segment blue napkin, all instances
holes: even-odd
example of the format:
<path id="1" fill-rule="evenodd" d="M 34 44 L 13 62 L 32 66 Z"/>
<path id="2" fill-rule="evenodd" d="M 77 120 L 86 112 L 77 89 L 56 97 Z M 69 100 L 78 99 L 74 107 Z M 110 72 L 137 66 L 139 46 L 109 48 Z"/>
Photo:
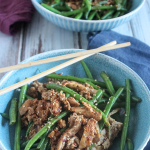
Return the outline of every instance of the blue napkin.
<path id="1" fill-rule="evenodd" d="M 88 45 L 88 49 L 98 48 L 99 47 L 106 44 L 111 42 L 115 40 L 117 41 L 117 44 L 128 42 L 131 42 L 131 46 L 130 47 L 122 48 L 119 51 L 118 49 L 114 50 L 107 51 L 102 53 L 110 56 L 122 62 L 128 66 L 136 72 L 144 81 L 147 85 L 150 90 L 150 47 L 142 42 L 132 37 L 122 35 L 113 31 L 101 31 L 103 32 L 98 32 L 94 34 L 90 33 L 88 36 L 89 43 Z"/>
<path id="2" fill-rule="evenodd" d="M 107 51 L 102 53 L 110 56 L 122 62 L 128 66 L 136 72 L 144 81 L 147 85 L 150 90 L 150 47 L 142 42 L 132 37 L 122 35 L 113 31 L 103 31 L 101 32 L 97 32 L 94 34 L 90 33 L 88 36 L 89 43 L 88 45 L 88 49 L 98 48 L 99 47 L 106 44 L 111 42 L 115 40 L 117 41 L 117 44 L 128 42 L 131 42 L 131 46 L 130 47 L 122 48 L 119 51 L 118 49 L 114 50 Z M 145 148 L 144 150 L 150 150 L 150 140 L 149 142 Z"/>

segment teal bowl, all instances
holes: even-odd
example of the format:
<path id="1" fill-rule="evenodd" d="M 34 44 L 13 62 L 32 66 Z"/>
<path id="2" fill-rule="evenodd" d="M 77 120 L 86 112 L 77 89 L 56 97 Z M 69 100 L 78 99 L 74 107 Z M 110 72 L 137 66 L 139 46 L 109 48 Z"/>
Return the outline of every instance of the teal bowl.
<path id="1" fill-rule="evenodd" d="M 106 71 L 109 75 L 113 83 L 120 85 L 125 85 L 125 79 L 127 78 L 131 79 L 131 84 L 135 95 L 136 95 L 142 98 L 142 102 L 139 104 L 137 104 L 135 108 L 132 108 L 130 120 L 129 125 L 129 136 L 133 141 L 135 150 L 142 150 L 146 145 L 149 139 L 150 135 L 150 93 L 147 87 L 141 78 L 131 69 L 122 63 L 115 59 L 110 57 L 103 54 L 97 54 L 85 59 L 85 60 L 91 71 L 95 79 L 101 80 L 100 75 L 100 71 Z M 0 82 L 0 89 L 2 89 L 18 82 L 24 80 L 25 77 L 30 77 L 34 75 L 39 73 L 38 68 L 42 72 L 53 67 L 59 65 L 67 60 L 63 60 L 59 61 L 45 64 L 13 71 L 10 72 L 5 75 Z M 4 150 L 13 150 L 14 134 L 15 126 L 9 126 L 8 121 L 0 116 L 0 147 Z M 22 62 L 23 63 L 44 59 L 71 53 L 81 51 L 77 49 L 69 49 L 67 50 L 58 50 L 50 52 L 46 52 L 41 54 L 36 55 Z M 10 101 L 13 97 L 18 97 L 19 95 L 18 91 L 15 90 L 0 96 L 0 112 L 4 112 L 8 113 L 9 109 Z M 80 62 L 74 64 L 56 72 L 63 72 L 64 75 L 74 75 L 78 77 L 86 77 L 86 76 Z M 109 150 L 120 150 L 120 140 L 116 139 L 112 146 Z M 47 81 L 47 78 L 43 78 L 39 81 Z"/>
<path id="2" fill-rule="evenodd" d="M 39 4 L 44 0 L 31 0 L 36 10 L 44 17 L 51 22 L 58 26 L 69 30 L 81 32 L 82 31 L 87 32 L 100 31 L 105 30 L 109 30 L 119 26 L 125 23 L 131 19 L 136 15 L 143 5 L 145 1 L 146 0 L 132 0 L 133 2 L 132 9 L 131 7 L 130 12 L 123 16 L 116 18 L 104 20 L 83 20 L 75 19 L 67 17 L 62 16 L 54 13 L 46 9 Z"/>

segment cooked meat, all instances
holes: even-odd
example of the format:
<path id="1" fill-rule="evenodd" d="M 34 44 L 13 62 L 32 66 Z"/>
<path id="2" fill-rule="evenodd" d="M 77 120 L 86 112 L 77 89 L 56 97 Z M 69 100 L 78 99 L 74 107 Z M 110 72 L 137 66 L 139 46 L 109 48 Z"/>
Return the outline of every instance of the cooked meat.
<path id="1" fill-rule="evenodd" d="M 100 141 L 95 145 L 97 146 L 95 146 L 97 150 L 106 150 L 111 146 L 113 141 L 117 136 L 120 131 L 121 131 L 123 124 L 120 122 L 118 122 L 113 119 L 109 117 L 110 127 L 110 131 L 111 135 L 109 140 L 108 134 L 108 130 L 109 129 L 105 128 L 100 132 Z"/>
<path id="2" fill-rule="evenodd" d="M 73 112 L 78 113 L 76 114 L 81 114 L 89 118 L 93 118 L 98 121 L 102 119 L 102 115 L 100 111 L 97 111 L 92 108 L 91 105 L 85 102 L 82 102 L 84 106 L 85 107 L 71 107 L 70 111 L 71 110 Z"/>
<path id="3" fill-rule="evenodd" d="M 83 96 L 83 95 L 87 95 L 86 96 L 87 99 L 91 99 L 92 97 L 90 96 L 96 94 L 97 90 L 96 91 L 93 87 L 86 83 L 87 84 L 83 84 L 73 81 L 71 81 L 63 80 L 62 83 L 63 86 L 66 86 L 72 89 L 75 89 L 76 91 L 80 91 L 79 94 Z"/>
<path id="4" fill-rule="evenodd" d="M 85 126 L 83 134 L 79 145 L 79 149 L 82 149 L 90 146 L 93 142 L 93 140 L 95 136 L 96 131 L 96 127 L 97 121 L 94 119 L 93 118 L 89 119 L 89 120 L 86 126 Z"/>
<path id="5" fill-rule="evenodd" d="M 58 92 L 56 92 L 56 91 L 52 89 L 53 90 L 50 90 L 42 92 L 42 99 L 44 100 L 48 100 L 52 101 L 59 98 L 58 96 Z"/>
<path id="6" fill-rule="evenodd" d="M 37 133 L 42 126 L 47 122 L 48 118 L 49 117 L 51 113 L 50 114 L 51 106 L 51 102 L 49 101 L 43 100 L 39 100 L 35 99 L 33 100 L 27 99 L 29 100 L 26 100 L 24 104 L 22 106 L 19 111 L 21 116 L 23 117 L 21 118 L 23 126 L 27 126 L 29 121 L 33 121 L 34 123 L 34 124 L 31 129 L 31 133 L 30 133 L 28 138 L 33 137 L 35 133 Z"/>
<path id="7" fill-rule="evenodd" d="M 71 137 L 74 137 L 75 135 L 81 128 L 83 116 L 82 115 L 78 115 L 74 113 L 75 114 L 71 115 L 68 121 L 69 121 L 69 123 L 70 125 L 70 122 L 73 123 L 70 127 L 70 128 L 67 129 L 61 136 L 57 144 L 56 149 L 57 150 L 62 150 L 64 147 L 67 141 L 69 141 Z"/>
<path id="8" fill-rule="evenodd" d="M 72 107 L 77 107 L 81 104 L 80 103 L 76 101 L 73 97 L 70 97 L 67 99 L 71 106 Z"/>
<path id="9" fill-rule="evenodd" d="M 41 129 L 41 126 L 39 125 L 33 125 L 30 129 L 30 130 L 29 134 L 27 138 L 30 139 Z"/>
<path id="10" fill-rule="evenodd" d="M 79 142 L 80 142 L 78 137 L 77 136 L 73 136 L 75 137 L 69 138 L 71 139 L 67 141 L 65 148 L 66 149 L 70 150 L 78 147 L 79 146 Z"/>
<path id="11" fill-rule="evenodd" d="M 36 88 L 34 87 L 32 87 L 28 89 L 27 94 L 32 97 L 34 98 L 38 98 L 38 92 Z"/>
<path id="12" fill-rule="evenodd" d="M 97 122 L 96 127 L 96 129 L 95 136 L 93 140 L 93 143 L 95 143 L 99 142 L 100 138 L 100 133 L 99 124 Z"/>
<path id="13" fill-rule="evenodd" d="M 36 82 L 35 80 L 32 84 L 31 82 L 31 86 L 35 87 L 37 91 L 41 93 L 45 91 L 47 91 L 46 84 L 42 83 L 41 83 L 36 80 Z"/>
<path id="14" fill-rule="evenodd" d="M 25 101 L 24 104 L 20 107 L 19 111 L 21 116 L 25 114 L 28 110 L 28 108 L 33 106 L 33 100 L 29 99 Z"/>
<path id="15" fill-rule="evenodd" d="M 61 111 L 61 104 L 59 100 L 56 99 L 51 102 L 50 110 L 51 114 L 53 114 L 55 116 L 59 115 Z"/>
<path id="16" fill-rule="evenodd" d="M 69 111 L 70 109 L 70 104 L 65 96 L 65 94 L 61 92 L 59 94 L 60 101 L 64 103 L 64 108 L 68 109 Z"/>
<path id="17" fill-rule="evenodd" d="M 66 121 L 61 119 L 57 122 L 59 127 L 62 128 L 66 127 Z"/>
<path id="18" fill-rule="evenodd" d="M 50 115 L 50 111 L 51 105 L 49 101 L 41 100 L 39 100 L 36 110 L 36 112 L 35 112 L 37 116 L 36 120 L 34 120 L 35 125 L 36 124 L 41 124 L 39 125 L 43 124 L 43 122 L 47 121 L 47 120 Z"/>

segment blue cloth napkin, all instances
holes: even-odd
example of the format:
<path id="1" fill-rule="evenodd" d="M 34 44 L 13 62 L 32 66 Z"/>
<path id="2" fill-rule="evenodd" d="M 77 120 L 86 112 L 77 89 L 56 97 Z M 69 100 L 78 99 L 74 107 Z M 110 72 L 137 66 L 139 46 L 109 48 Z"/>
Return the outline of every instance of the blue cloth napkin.
<path id="1" fill-rule="evenodd" d="M 144 81 L 147 85 L 150 90 L 150 47 L 142 42 L 132 37 L 122 35 L 113 31 L 103 31 L 101 32 L 97 32 L 94 34 L 90 33 L 88 36 L 89 43 L 88 45 L 88 49 L 98 48 L 99 47 L 115 40 L 116 40 L 118 45 L 120 43 L 131 42 L 131 46 L 129 47 L 123 48 L 119 50 L 112 50 L 104 52 L 102 52 L 102 53 L 110 56 L 122 62 L 128 66 L 136 72 Z M 145 148 L 144 150 L 150 150 L 150 140 L 149 142 Z"/>

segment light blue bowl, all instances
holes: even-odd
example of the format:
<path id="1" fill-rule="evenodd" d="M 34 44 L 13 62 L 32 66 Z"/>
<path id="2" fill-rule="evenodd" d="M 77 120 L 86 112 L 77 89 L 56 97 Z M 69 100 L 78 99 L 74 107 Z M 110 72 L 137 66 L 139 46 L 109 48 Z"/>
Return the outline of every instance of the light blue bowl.
<path id="1" fill-rule="evenodd" d="M 109 75 L 111 80 L 116 84 L 121 85 L 125 85 L 125 79 L 127 78 L 131 79 L 131 83 L 133 88 L 134 94 L 142 98 L 143 101 L 134 108 L 132 109 L 131 113 L 129 129 L 129 136 L 133 141 L 135 150 L 142 150 L 147 143 L 150 136 L 150 93 L 147 87 L 143 81 L 135 72 L 125 65 L 117 60 L 107 56 L 103 54 L 97 54 L 90 57 L 85 60 L 91 71 L 95 79 L 100 80 L 100 71 L 106 71 Z M 30 77 L 38 73 L 37 69 L 38 67 L 41 72 L 58 65 L 66 61 L 67 60 L 62 60 L 64 61 L 60 61 L 46 64 L 32 67 L 18 70 L 7 73 L 3 78 L 0 83 L 0 89 L 2 89 L 18 82 L 24 80 L 25 77 Z M 0 148 L 7 150 L 13 150 L 14 136 L 14 126 L 9 126 L 8 121 L 0 116 Z M 60 50 L 49 52 L 43 53 L 32 57 L 22 62 L 24 63 L 43 59 L 62 55 L 72 53 L 80 50 L 70 49 L 68 50 Z M 79 62 L 60 70 L 57 72 L 62 72 L 66 75 L 74 75 L 80 77 L 86 77 L 83 68 Z M 4 112 L 8 113 L 10 101 L 14 96 L 17 97 L 19 95 L 17 91 L 12 91 L 0 96 L 0 112 Z M 120 150 L 120 141 L 118 138 L 114 143 L 110 150 Z M 47 78 L 43 78 L 42 81 L 47 81 Z"/>
<path id="2" fill-rule="evenodd" d="M 46 9 L 39 4 L 43 1 L 41 0 L 31 0 L 34 6 L 39 13 L 48 20 L 56 25 L 69 30 L 81 32 L 80 31 L 90 32 L 94 31 L 109 30 L 121 25 L 125 23 L 131 19 L 140 9 L 143 5 L 145 1 L 146 0 L 131 0 L 133 1 L 133 5 L 129 13 L 123 16 L 117 18 L 105 20 L 92 20 L 94 21 L 83 20 L 75 19 L 67 17 L 62 16 L 54 13 Z"/>

